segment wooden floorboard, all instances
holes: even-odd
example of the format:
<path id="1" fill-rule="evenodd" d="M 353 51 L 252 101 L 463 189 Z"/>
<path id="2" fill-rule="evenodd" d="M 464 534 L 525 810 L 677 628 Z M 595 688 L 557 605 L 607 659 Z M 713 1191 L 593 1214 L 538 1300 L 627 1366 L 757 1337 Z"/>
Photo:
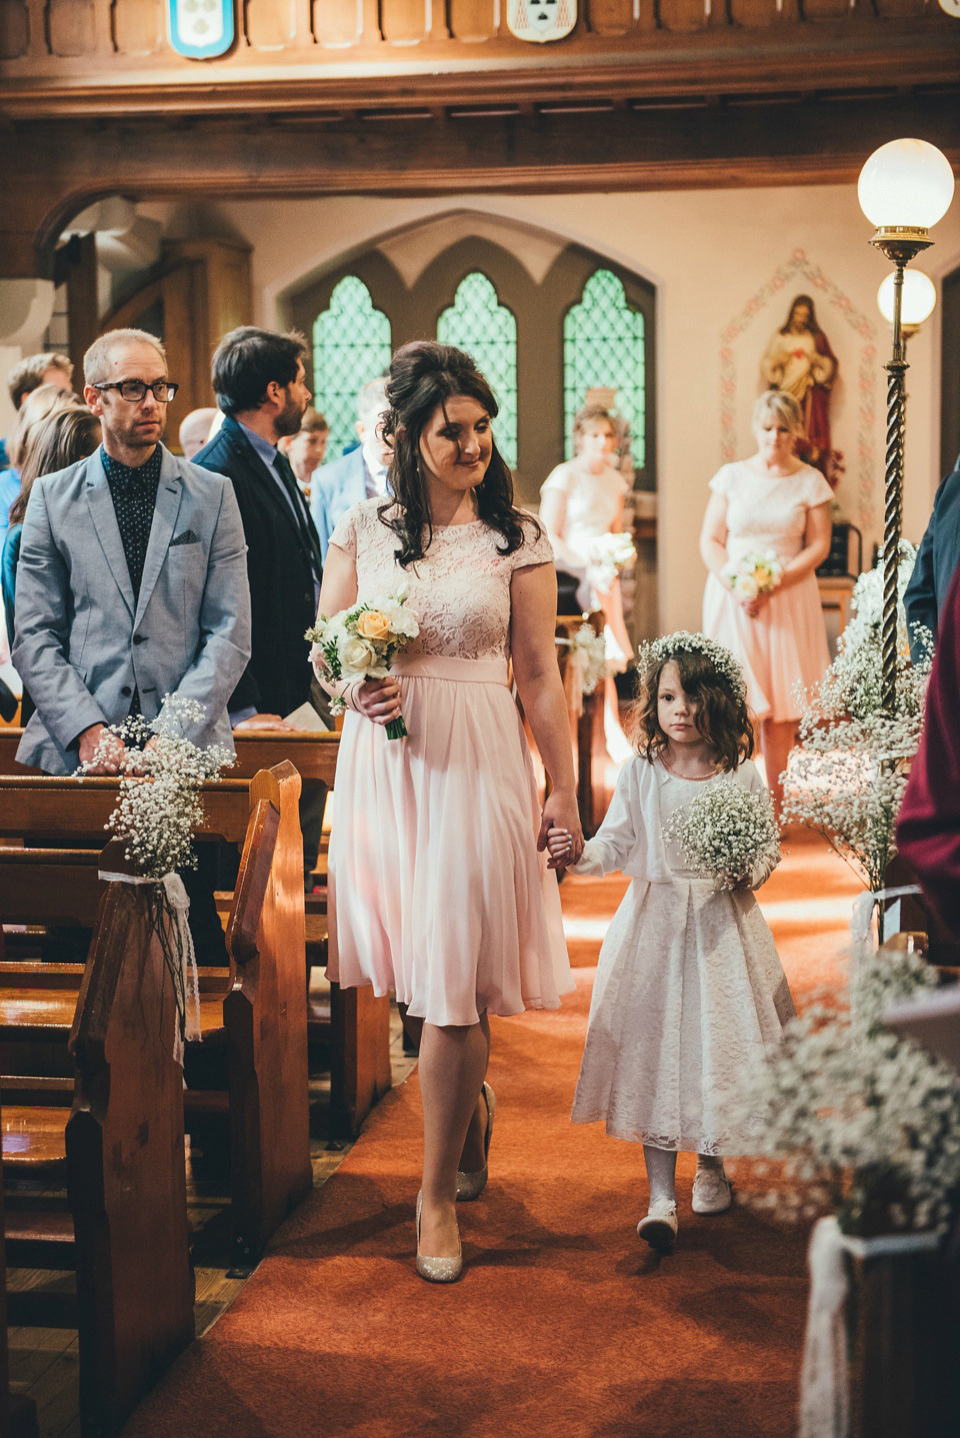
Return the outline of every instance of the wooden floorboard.
<path id="1" fill-rule="evenodd" d="M 40 1438 L 80 1438 L 78 1411 L 78 1357 L 76 1332 L 66 1329 L 14 1327 L 9 1330 L 11 1388 L 14 1392 L 27 1394 L 36 1401 Z M 194 1234 L 196 1291 L 195 1314 L 198 1337 L 209 1330 L 235 1299 L 247 1278 L 231 1276 L 228 1201 L 222 1190 L 225 1184 L 196 1176 L 191 1168 L 188 1155 L 188 1207 Z M 311 1109 L 311 1155 L 315 1188 L 320 1187 L 333 1175 L 353 1145 L 351 1140 L 326 1140 L 326 1112 L 329 1101 L 329 1081 L 325 1076 L 310 1079 Z M 10 1289 L 40 1289 L 50 1292 L 62 1291 L 74 1278 L 49 1271 L 20 1269 L 7 1272 Z M 391 1013 L 391 1063 L 394 1085 L 406 1079 L 416 1060 L 403 1055 L 400 1017 L 394 1007 Z"/>

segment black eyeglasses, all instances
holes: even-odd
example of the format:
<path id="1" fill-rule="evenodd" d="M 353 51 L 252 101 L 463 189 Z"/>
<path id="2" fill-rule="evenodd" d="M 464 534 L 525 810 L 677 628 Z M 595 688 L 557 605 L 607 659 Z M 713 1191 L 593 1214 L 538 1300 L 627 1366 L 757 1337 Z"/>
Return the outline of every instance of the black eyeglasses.
<path id="1" fill-rule="evenodd" d="M 178 384 L 163 380 L 150 385 L 140 380 L 131 379 L 122 381 L 96 384 L 93 387 L 100 391 L 117 390 L 123 399 L 132 403 L 141 403 L 145 397 L 147 390 L 151 390 L 158 403 L 167 403 L 173 399 L 179 388 Z"/>

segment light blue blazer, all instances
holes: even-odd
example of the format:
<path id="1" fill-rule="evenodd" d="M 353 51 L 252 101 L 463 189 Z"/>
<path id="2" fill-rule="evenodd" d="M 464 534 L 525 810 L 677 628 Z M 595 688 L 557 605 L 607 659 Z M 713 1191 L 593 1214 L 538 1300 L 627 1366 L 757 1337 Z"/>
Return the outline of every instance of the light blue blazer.
<path id="1" fill-rule="evenodd" d="M 155 511 L 136 603 L 100 451 L 64 470 L 35 481 L 23 525 L 16 589 L 14 664 L 37 708 L 18 747 L 17 760 L 52 774 L 71 774 L 78 766 L 75 741 L 90 725 L 119 723 L 127 716 L 135 687 L 146 719 L 156 718 L 167 693 L 195 699 L 204 708 L 204 720 L 183 730 L 196 744 L 233 746 L 226 705 L 250 655 L 250 611 L 245 538 L 231 481 L 163 451 Z"/>
<path id="2" fill-rule="evenodd" d="M 315 471 L 311 481 L 311 510 L 320 541 L 322 559 L 325 563 L 331 537 L 336 525 L 349 508 L 366 498 L 366 471 L 360 446 L 339 459 Z"/>

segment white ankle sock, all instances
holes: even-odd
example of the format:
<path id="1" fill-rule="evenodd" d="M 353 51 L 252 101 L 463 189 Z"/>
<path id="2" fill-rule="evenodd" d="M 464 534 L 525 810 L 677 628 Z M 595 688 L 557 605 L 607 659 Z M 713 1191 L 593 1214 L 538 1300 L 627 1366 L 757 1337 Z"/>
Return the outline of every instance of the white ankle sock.
<path id="1" fill-rule="evenodd" d="M 670 1151 L 644 1144 L 643 1149 L 645 1162 L 650 1188 L 650 1204 L 659 1199 L 675 1200 L 675 1175 L 677 1156 L 676 1151 Z"/>
<path id="2" fill-rule="evenodd" d="M 719 1177 L 725 1178 L 723 1155 L 710 1155 L 697 1153 L 697 1172 L 707 1172 L 712 1171 L 717 1173 Z"/>

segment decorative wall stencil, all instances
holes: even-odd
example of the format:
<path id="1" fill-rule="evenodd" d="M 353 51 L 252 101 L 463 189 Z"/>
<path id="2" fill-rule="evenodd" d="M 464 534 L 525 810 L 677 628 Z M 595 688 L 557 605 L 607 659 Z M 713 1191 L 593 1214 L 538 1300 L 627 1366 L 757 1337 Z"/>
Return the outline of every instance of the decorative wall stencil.
<path id="1" fill-rule="evenodd" d="M 513 35 L 522 40 L 542 43 L 562 39 L 574 29 L 577 21 L 578 0 L 507 0 L 507 27 Z"/>
<path id="2" fill-rule="evenodd" d="M 232 46 L 235 37 L 234 0 L 168 0 L 168 30 L 170 45 L 179 54 L 187 58 L 202 59 L 214 58 L 223 54 Z"/>
<path id="3" fill-rule="evenodd" d="M 851 517 L 866 534 L 871 532 L 877 516 L 875 434 L 878 373 L 876 328 L 843 291 L 812 263 L 803 249 L 797 249 L 752 296 L 739 314 L 721 332 L 720 379 L 721 460 L 728 463 L 737 458 L 737 416 L 751 405 L 758 389 L 755 381 L 756 363 L 766 341 L 769 318 L 766 306 L 785 289 L 799 288 L 798 276 L 803 276 L 810 294 L 833 309 L 854 332 L 860 342 L 855 382 L 850 364 L 845 365 L 850 399 L 856 405 L 857 437 L 854 462 L 847 464 L 847 478 L 840 486 L 846 489 L 848 505 L 857 509 Z M 761 317 L 764 326 L 757 336 L 756 353 L 751 353 L 746 364 L 747 375 L 739 395 L 735 343 Z"/>

